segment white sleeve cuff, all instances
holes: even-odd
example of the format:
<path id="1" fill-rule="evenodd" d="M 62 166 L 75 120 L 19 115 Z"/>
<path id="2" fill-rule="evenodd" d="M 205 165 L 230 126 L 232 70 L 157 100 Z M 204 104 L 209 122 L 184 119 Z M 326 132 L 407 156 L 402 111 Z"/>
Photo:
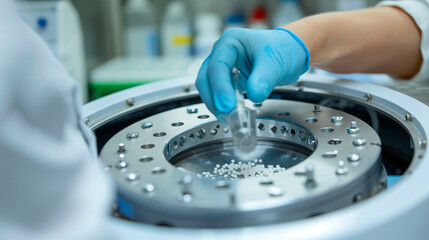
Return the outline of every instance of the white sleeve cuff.
<path id="1" fill-rule="evenodd" d="M 423 58 L 423 62 L 419 71 L 411 80 L 415 82 L 429 82 L 429 1 L 407 0 L 401 1 L 383 1 L 376 5 L 379 6 L 395 6 L 400 8 L 410 15 L 420 29 L 422 34 L 421 43 L 420 47 Z"/>

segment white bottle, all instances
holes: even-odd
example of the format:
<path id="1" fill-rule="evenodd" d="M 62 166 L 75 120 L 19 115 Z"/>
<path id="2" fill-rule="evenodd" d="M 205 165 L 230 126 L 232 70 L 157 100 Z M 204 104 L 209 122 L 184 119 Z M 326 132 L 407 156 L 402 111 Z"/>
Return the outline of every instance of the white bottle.
<path id="1" fill-rule="evenodd" d="M 272 23 L 274 28 L 280 27 L 292 22 L 300 19 L 304 17 L 305 16 L 303 11 L 299 4 L 299 0 L 280 0 L 278 3 L 277 9 L 274 14 L 273 16 Z"/>
<path id="2" fill-rule="evenodd" d="M 154 15 L 153 10 L 148 0 L 128 0 L 128 1 L 125 7 L 125 52 L 127 56 L 139 57 L 148 56 L 155 56 L 159 55 L 158 39 L 157 34 Z"/>
<path id="3" fill-rule="evenodd" d="M 196 35 L 194 43 L 195 49 L 195 55 L 199 57 L 207 57 L 210 53 L 212 49 L 213 45 L 219 38 L 221 34 L 221 28 L 222 20 L 220 16 L 214 13 L 202 13 L 197 16 L 195 21 L 196 31 Z"/>
<path id="4" fill-rule="evenodd" d="M 192 35 L 191 28 L 191 24 L 184 5 L 182 1 L 174 1 L 168 5 L 166 11 L 164 15 L 162 27 L 162 51 L 164 56 L 179 57 L 190 56 L 191 54 Z"/>

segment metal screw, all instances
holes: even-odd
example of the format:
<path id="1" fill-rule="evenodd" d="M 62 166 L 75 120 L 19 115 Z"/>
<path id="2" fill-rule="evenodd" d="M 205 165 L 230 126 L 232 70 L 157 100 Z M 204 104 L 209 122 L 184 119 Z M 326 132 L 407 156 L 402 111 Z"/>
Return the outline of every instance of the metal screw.
<path id="1" fill-rule="evenodd" d="M 343 119 L 343 117 L 341 116 L 332 116 L 331 118 L 331 122 L 336 123 L 341 123 Z"/>
<path id="2" fill-rule="evenodd" d="M 421 141 L 420 142 L 420 147 L 422 148 L 426 148 L 427 144 L 427 140 L 423 140 Z"/>
<path id="3" fill-rule="evenodd" d="M 135 139 L 139 137 L 139 133 L 137 132 L 129 132 L 129 134 L 128 132 L 126 136 L 127 138 L 128 139 Z"/>
<path id="4" fill-rule="evenodd" d="M 314 111 L 312 112 L 316 113 L 321 112 L 320 106 L 318 105 L 314 105 Z"/>
<path id="5" fill-rule="evenodd" d="M 124 143 L 120 143 L 118 146 L 118 152 L 125 152 L 126 151 L 125 146 L 125 144 Z"/>
<path id="6" fill-rule="evenodd" d="M 306 179 L 307 177 L 305 184 L 308 187 L 312 188 L 316 187 L 316 183 L 314 177 L 314 165 L 313 163 L 309 163 L 305 165 L 306 173 Z"/>
<path id="7" fill-rule="evenodd" d="M 181 136 L 183 137 L 180 137 L 179 141 L 179 145 L 182 146 L 184 146 L 186 142 L 186 136 Z"/>
<path id="8" fill-rule="evenodd" d="M 366 139 L 360 138 L 355 139 L 353 141 L 353 145 L 356 146 L 362 146 L 366 144 Z"/>
<path id="9" fill-rule="evenodd" d="M 151 122 L 145 122 L 141 124 L 141 126 L 143 129 L 147 129 L 152 127 L 153 125 L 153 123 Z"/>
<path id="10" fill-rule="evenodd" d="M 138 179 L 139 177 L 139 175 L 138 174 L 134 172 L 131 172 L 127 174 L 126 179 L 129 181 L 134 181 Z"/>
<path id="11" fill-rule="evenodd" d="M 154 185 L 150 183 L 147 183 L 143 185 L 142 190 L 147 193 L 149 193 L 155 191 L 155 187 Z"/>
<path id="12" fill-rule="evenodd" d="M 134 104 L 135 103 L 133 98 L 128 99 L 126 101 L 126 105 L 129 106 L 133 106 Z"/>
<path id="13" fill-rule="evenodd" d="M 413 119 L 412 120 L 412 115 L 409 113 L 408 112 L 405 116 L 405 120 L 408 121 L 412 121 Z"/>
<path id="14" fill-rule="evenodd" d="M 349 128 L 347 130 L 348 133 L 351 134 L 355 134 L 359 133 L 359 129 L 360 130 L 357 126 L 357 123 L 354 121 L 352 121 Z"/>
<path id="15" fill-rule="evenodd" d="M 119 160 L 121 161 L 125 161 L 125 154 L 119 154 Z"/>
<path id="16" fill-rule="evenodd" d="M 314 177 L 314 164 L 312 163 L 307 163 L 305 167 L 305 171 L 303 172 L 295 172 L 295 175 L 300 176 L 306 176 L 306 182 L 303 184 L 307 187 L 312 188 L 316 187 L 316 183 Z"/>
<path id="17" fill-rule="evenodd" d="M 88 118 L 87 116 L 84 120 L 84 123 L 88 126 L 89 126 L 90 120 L 89 116 Z"/>
<path id="18" fill-rule="evenodd" d="M 349 154 L 347 158 L 350 162 L 356 162 L 360 160 L 360 156 L 358 154 L 354 153 L 350 154 Z"/>
<path id="19" fill-rule="evenodd" d="M 194 107 L 191 107 L 187 109 L 187 113 L 189 114 L 193 114 L 198 113 L 198 108 Z"/>
<path id="20" fill-rule="evenodd" d="M 364 97 L 364 100 L 367 101 L 372 101 L 372 95 L 368 93 L 366 93 Z"/>
<path id="21" fill-rule="evenodd" d="M 121 169 L 126 168 L 128 165 L 129 164 L 125 161 L 120 161 L 116 164 L 116 168 Z"/>
<path id="22" fill-rule="evenodd" d="M 339 175 L 343 175 L 348 173 L 348 169 L 344 166 L 344 162 L 343 161 L 339 161 L 339 166 L 336 171 L 336 174 Z"/>

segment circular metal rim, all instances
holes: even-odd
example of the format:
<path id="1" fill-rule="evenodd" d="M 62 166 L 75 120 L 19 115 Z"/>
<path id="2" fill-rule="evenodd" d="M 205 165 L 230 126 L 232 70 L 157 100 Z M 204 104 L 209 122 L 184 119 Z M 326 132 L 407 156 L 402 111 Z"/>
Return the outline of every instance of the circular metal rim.
<path id="1" fill-rule="evenodd" d="M 298 138 L 299 132 L 309 133 L 317 139 L 318 145 L 314 151 L 305 161 L 291 167 L 286 172 L 267 177 L 276 183 L 269 187 L 260 184 L 262 177 L 231 182 L 231 190 L 235 193 L 234 204 L 229 203 L 229 191 L 216 189 L 216 180 L 195 178 L 190 189 L 196 199 L 188 202 L 177 201 L 176 194 L 180 194 L 179 180 L 187 174 L 168 163 L 164 146 L 172 142 L 178 142 L 183 133 L 193 129 L 205 128 L 207 132 L 218 125 L 226 127 L 216 121 L 214 117 L 202 103 L 174 109 L 151 116 L 134 123 L 121 130 L 110 139 L 103 148 L 100 157 L 105 164 L 115 166 L 118 159 L 117 146 L 124 143 L 127 147 L 126 160 L 131 168 L 125 173 L 126 168 L 111 168 L 111 172 L 120 185 L 122 194 L 128 189 L 130 193 L 125 195 L 132 198 L 127 200 L 154 208 L 162 203 L 183 208 L 179 222 L 174 218 L 167 218 L 162 222 L 170 222 L 175 227 L 184 221 L 185 216 L 206 213 L 212 216 L 205 226 L 210 226 L 212 222 L 221 222 L 223 227 L 265 224 L 262 220 L 255 218 L 253 223 L 244 214 L 267 211 L 271 212 L 284 211 L 290 213 L 285 215 L 279 214 L 278 222 L 284 219 L 295 219 L 299 216 L 306 217 L 349 205 L 353 202 L 349 194 L 340 194 L 335 191 L 351 192 L 369 195 L 371 191 L 368 185 L 376 186 L 381 169 L 379 165 L 380 139 L 373 129 L 363 121 L 349 114 L 334 109 L 318 106 L 320 111 L 314 112 L 314 104 L 291 101 L 269 99 L 261 107 L 254 107 L 250 101 L 246 101 L 246 106 L 259 112 L 257 122 L 265 124 L 266 129 L 257 131 L 259 137 L 290 140 L 311 148 L 307 141 Z M 171 152 L 172 156 L 180 150 L 195 146 L 203 142 L 232 137 L 230 132 L 213 135 L 207 135 L 203 140 L 195 139 Z M 305 171 L 305 167 L 310 161 L 316 170 L 314 174 L 318 186 L 313 188 L 305 184 L 305 177 L 295 175 Z M 229 224 L 227 220 L 221 221 L 214 220 L 235 213 L 243 214 L 242 219 L 248 219 L 242 223 L 235 221 Z M 158 193 L 144 194 L 140 188 L 141 183 L 150 183 L 158 186 Z M 271 127 L 276 125 L 279 130 L 283 124 L 293 131 L 297 134 L 284 136 L 281 132 L 271 132 Z M 349 153 L 359 153 L 364 160 L 357 164 L 346 160 Z M 137 161 L 141 152 L 145 152 L 156 160 L 143 164 Z M 356 121 L 361 130 L 358 134 L 351 134 L 347 131 L 351 121 Z M 135 131 L 145 138 L 128 141 L 125 136 Z M 272 188 L 280 188 L 286 193 L 282 196 L 273 196 L 268 192 Z M 150 170 L 155 167 L 165 169 L 166 173 L 156 176 L 150 174 Z M 168 206 L 159 207 L 159 216 L 173 214 L 174 209 L 165 211 Z M 363 137 L 369 141 L 366 146 L 354 146 L 354 141 Z M 126 173 L 140 174 L 139 180 L 131 181 L 125 179 Z M 147 142 L 154 144 L 155 148 L 142 151 L 138 146 Z M 288 116 L 278 117 L 279 109 L 291 109 Z M 188 107 L 199 108 L 198 114 L 185 114 Z M 343 116 L 343 122 L 332 123 L 331 116 Z M 181 127 L 168 127 L 176 120 L 186 123 Z M 331 126 L 336 132 L 321 132 L 320 128 Z M 342 139 L 342 143 L 338 145 L 328 144 L 336 138 Z M 140 129 L 144 124 L 149 122 L 154 124 L 150 129 Z M 156 137 L 152 134 L 162 131 L 166 132 L 165 137 Z M 335 152 L 335 157 L 322 157 L 329 152 Z M 304 209 L 294 213 L 297 207 L 307 205 Z M 338 171 L 343 169 L 349 169 L 345 176 Z M 197 224 L 203 225 L 199 218 L 194 218 Z M 345 163 L 344 168 L 339 168 L 338 162 Z M 196 210 L 186 215 L 185 209 Z M 208 115 L 204 120 L 198 117 L 202 115 Z M 319 119 L 315 121 L 306 121 L 309 119 Z M 211 200 L 211 206 L 207 205 Z M 275 221 L 273 216 L 271 222 Z"/>
<path id="2" fill-rule="evenodd" d="M 286 236 L 300 238 L 343 238 L 371 236 L 371 234 L 381 234 L 394 237 L 426 232 L 418 225 L 408 224 L 411 216 L 423 211 L 418 208 L 429 199 L 429 188 L 419 188 L 420 183 L 429 181 L 429 177 L 424 169 L 429 169 L 429 156 L 426 152 L 426 138 L 429 134 L 429 121 L 423 121 L 429 118 L 429 108 L 424 104 L 408 96 L 385 87 L 364 83 L 338 79 L 333 77 L 304 74 L 298 83 L 279 88 L 280 90 L 293 91 L 305 91 L 338 96 L 355 101 L 382 111 L 398 121 L 411 133 L 414 142 L 422 143 L 415 151 L 412 164 L 399 182 L 392 188 L 385 192 L 363 202 L 337 211 L 313 218 L 280 224 L 248 228 L 241 232 L 250 238 L 257 238 L 269 236 Z M 106 121 L 129 110 L 124 102 L 132 96 L 136 101 L 135 107 L 145 104 L 150 104 L 153 97 L 166 97 L 176 94 L 185 88 L 192 91 L 196 90 L 194 86 L 195 77 L 184 77 L 129 89 L 103 98 L 90 103 L 83 107 L 83 114 L 84 120 L 91 129 L 95 129 Z M 162 231 L 159 227 L 137 223 L 133 223 L 111 218 L 110 223 L 111 227 L 126 235 L 123 231 L 127 231 L 135 236 L 152 236 L 165 239 L 177 239 L 178 234 L 187 239 L 197 239 L 211 233 L 218 237 L 231 238 L 236 237 L 237 231 L 218 229 L 214 230 L 200 229 L 169 229 L 169 231 Z M 407 113 L 412 114 L 414 121 L 406 122 L 404 117 Z M 396 226 L 407 226 L 406 231 L 402 228 L 391 228 L 392 224 Z M 341 226 L 332 231 L 332 226 L 337 226 L 341 219 Z M 368 102 L 366 98 L 367 93 L 373 98 Z M 429 212 L 426 205 L 425 213 Z M 190 94 L 187 90 L 184 94 Z M 165 86 L 170 86 L 166 90 Z"/>

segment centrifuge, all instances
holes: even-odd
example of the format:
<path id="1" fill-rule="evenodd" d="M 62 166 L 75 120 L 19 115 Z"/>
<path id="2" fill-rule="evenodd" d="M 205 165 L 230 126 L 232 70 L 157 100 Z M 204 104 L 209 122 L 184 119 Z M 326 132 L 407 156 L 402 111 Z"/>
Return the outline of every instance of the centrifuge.
<path id="1" fill-rule="evenodd" d="M 425 238 L 426 221 L 429 217 L 429 188 L 425 186 L 429 179 L 429 157 L 426 153 L 429 124 L 429 107 L 425 104 L 428 88 L 409 83 L 381 86 L 305 73 L 298 82 L 287 86 L 277 87 L 266 101 L 257 104 L 245 99 L 244 106 L 255 114 L 256 148 L 249 152 L 239 151 L 234 143 L 230 126 L 218 121 L 202 102 L 194 85 L 195 78 L 191 77 L 173 79 L 147 84 L 110 95 L 85 105 L 83 111 L 86 123 L 96 135 L 99 154 L 99 163 L 112 178 L 118 192 L 108 227 L 125 239 L 252 239 L 269 238 L 336 239 Z"/>

